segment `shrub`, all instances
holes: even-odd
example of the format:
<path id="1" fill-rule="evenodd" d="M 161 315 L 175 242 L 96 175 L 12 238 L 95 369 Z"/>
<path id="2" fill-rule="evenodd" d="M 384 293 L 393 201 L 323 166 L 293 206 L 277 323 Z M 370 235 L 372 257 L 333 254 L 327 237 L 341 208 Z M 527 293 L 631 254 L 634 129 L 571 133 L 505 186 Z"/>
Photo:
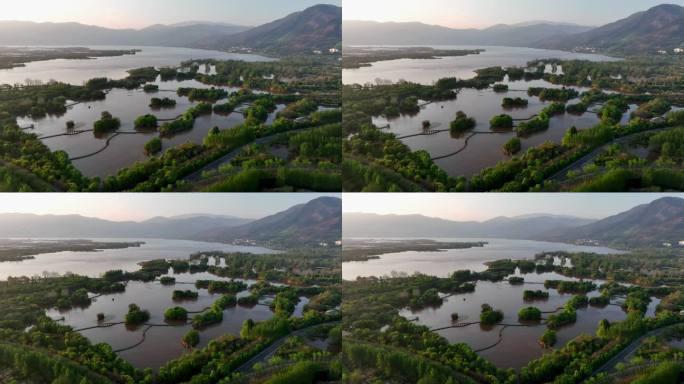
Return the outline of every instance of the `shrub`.
<path id="1" fill-rule="evenodd" d="M 476 122 L 474 118 L 469 118 L 463 111 L 457 111 L 455 120 L 450 123 L 450 129 L 451 133 L 459 134 L 472 129 L 476 126 Z"/>
<path id="2" fill-rule="evenodd" d="M 541 319 L 541 312 L 538 308 L 534 307 L 525 307 L 527 308 L 522 308 L 518 313 L 518 317 L 519 321 L 537 321 Z"/>
<path id="3" fill-rule="evenodd" d="M 187 316 L 188 314 L 186 309 L 182 307 L 177 306 L 175 307 L 169 308 L 164 312 L 164 316 L 166 320 L 177 321 L 183 321 L 187 320 Z"/>
<path id="4" fill-rule="evenodd" d="M 183 336 L 182 341 L 183 345 L 187 348 L 191 348 L 194 347 L 199 344 L 200 339 L 200 335 L 198 331 L 194 329 L 188 332 Z"/>

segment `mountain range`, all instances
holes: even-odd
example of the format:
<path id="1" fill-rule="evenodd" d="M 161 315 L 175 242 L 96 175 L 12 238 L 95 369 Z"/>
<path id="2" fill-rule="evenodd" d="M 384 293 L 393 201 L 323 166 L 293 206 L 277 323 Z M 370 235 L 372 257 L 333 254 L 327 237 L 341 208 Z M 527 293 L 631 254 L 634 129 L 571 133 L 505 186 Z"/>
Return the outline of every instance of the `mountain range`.
<path id="1" fill-rule="evenodd" d="M 530 239 L 540 236 L 552 228 L 569 228 L 582 226 L 593 222 L 593 220 L 566 216 L 542 215 L 528 215 L 516 217 L 498 217 L 483 222 L 473 221 L 455 221 L 418 215 L 382 215 L 362 213 L 344 213 L 343 218 L 344 223 L 343 232 L 343 237 L 482 237 L 499 238 Z"/>
<path id="2" fill-rule="evenodd" d="M 226 36 L 250 29 L 249 27 L 227 24 L 203 22 L 193 22 L 170 25 L 155 25 L 142 29 L 113 29 L 71 22 L 63 23 L 39 23 L 23 21 L 0 21 L 0 45 L 89 45 L 162 46 L 190 47 L 198 41 L 214 36 Z"/>
<path id="3" fill-rule="evenodd" d="M 684 240 L 684 199 L 672 197 L 665 197 L 646 204 L 640 205 L 626 211 L 583 226 L 561 230 L 553 229 L 541 235 L 538 239 L 553 241 L 574 242 L 586 239 L 596 240 L 602 244 L 608 245 L 630 247 L 645 246 L 660 246 L 664 243 L 670 243 L 676 245 L 679 241 Z"/>
<path id="4" fill-rule="evenodd" d="M 305 244 L 324 242 L 333 242 L 341 238 L 342 228 L 342 210 L 341 199 L 330 197 L 322 197 L 303 204 L 294 206 L 286 210 L 253 222 L 236 227 L 218 227 L 204 232 L 197 236 L 200 239 L 208 241 L 229 241 L 241 239 L 248 239 L 264 243 L 282 243 Z"/>
<path id="5" fill-rule="evenodd" d="M 71 22 L 63 23 L 39 23 L 23 21 L 0 21 L 0 45 L 53 45 L 58 46 L 109 45 L 132 46 L 162 46 L 228 50 L 249 49 L 277 55 L 311 53 L 315 50 L 327 50 L 341 44 L 342 33 L 341 28 L 342 8 L 334 5 L 320 4 L 253 28 L 225 23 L 194 21 L 165 25 L 154 25 L 141 29 L 113 29 Z"/>
<path id="6" fill-rule="evenodd" d="M 545 36 L 564 36 L 589 31 L 592 27 L 543 21 L 525 23 L 513 25 L 500 24 L 484 29 L 456 29 L 416 22 L 388 22 L 358 21 L 344 20 L 343 25 L 343 40 L 345 45 L 479 45 L 532 46 Z"/>
<path id="7" fill-rule="evenodd" d="M 684 7 L 672 4 L 661 4 L 623 19 L 596 28 L 572 24 L 543 21 L 534 21 L 510 25 L 499 24 L 485 29 L 456 29 L 414 22 L 407 23 L 358 21 L 343 21 L 344 41 L 345 45 L 498 45 L 566 50 L 593 51 L 616 55 L 651 54 L 664 50 L 671 52 L 675 48 L 684 47 Z"/>
<path id="8" fill-rule="evenodd" d="M 620 20 L 583 33 L 566 36 L 552 36 L 539 41 L 534 45 L 541 48 L 550 48 L 568 50 L 590 47 L 603 52 L 624 55 L 648 53 L 655 53 L 660 50 L 670 51 L 675 48 L 684 46 L 684 7 L 672 4 L 662 4 Z"/>
<path id="9" fill-rule="evenodd" d="M 287 54 L 293 52 L 311 52 L 315 50 L 326 51 L 331 48 L 338 46 L 341 42 L 342 36 L 341 24 L 342 20 L 342 8 L 332 5 L 320 4 L 308 8 L 300 12 L 294 13 L 283 18 L 246 31 L 228 36 L 217 35 L 197 42 L 196 45 L 203 48 L 220 49 L 249 48 L 260 51 L 281 54 Z"/>
<path id="10" fill-rule="evenodd" d="M 482 222 L 472 221 L 454 221 L 417 215 L 383 215 L 360 213 L 344 213 L 343 218 L 344 223 L 343 236 L 347 238 L 356 237 L 386 238 L 397 237 L 458 237 L 522 239 L 574 243 L 597 243 L 602 245 L 627 248 L 644 246 L 659 247 L 666 243 L 676 246 L 680 240 L 684 240 L 684 198 L 664 197 L 647 204 L 640 205 L 621 213 L 600 220 L 584 219 L 575 217 L 540 214 L 512 217 L 500 217 Z"/>
<path id="11" fill-rule="evenodd" d="M 0 214 L 0 238 L 36 238 L 40 237 L 103 238 L 156 238 L 206 241 L 232 243 L 238 240 L 250 240 L 259 244 L 286 247 L 298 247 L 339 240 L 341 236 L 341 202 L 340 198 L 322 197 L 289 208 L 284 211 L 255 220 L 229 216 L 202 214 L 195 214 L 170 217 L 156 217 L 141 222 L 129 221 L 119 222 L 77 215 L 42 215 L 18 213 L 10 213 Z"/>

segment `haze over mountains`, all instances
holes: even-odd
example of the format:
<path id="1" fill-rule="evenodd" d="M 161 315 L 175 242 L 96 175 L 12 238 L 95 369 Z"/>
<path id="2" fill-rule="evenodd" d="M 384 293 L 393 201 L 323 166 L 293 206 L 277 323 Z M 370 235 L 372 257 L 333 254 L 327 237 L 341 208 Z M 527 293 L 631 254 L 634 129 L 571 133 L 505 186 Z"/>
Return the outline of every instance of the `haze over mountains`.
<path id="1" fill-rule="evenodd" d="M 665 197 L 646 204 L 640 205 L 622 213 L 599 220 L 584 219 L 573 217 L 542 214 L 520 216 L 511 218 L 501 217 L 482 222 L 470 221 L 453 221 L 417 215 L 382 215 L 359 213 L 347 213 L 343 215 L 344 224 L 343 233 L 344 237 L 373 237 L 377 238 L 402 237 L 463 237 L 525 239 L 572 243 L 585 243 L 590 239 L 602 245 L 621 247 L 655 246 L 660 248 L 665 242 L 677 246 L 678 241 L 684 240 L 684 198 Z"/>
<path id="2" fill-rule="evenodd" d="M 580 47 L 591 47 L 607 53 L 626 54 L 653 53 L 659 50 L 665 50 L 670 51 L 675 48 L 684 46 L 684 7 L 671 4 L 663 4 L 630 16 L 626 18 L 580 34 L 561 37 L 550 37 L 540 41 L 535 45 L 542 48 L 550 48 L 570 50 Z"/>
<path id="3" fill-rule="evenodd" d="M 200 233 L 197 238 L 209 241 L 228 241 L 238 239 L 249 239 L 261 242 L 290 243 L 302 243 L 333 242 L 341 238 L 342 228 L 342 210 L 341 199 L 330 197 L 322 197 L 303 204 L 297 205 L 278 213 L 238 227 L 226 228 L 217 228 Z"/>
<path id="4" fill-rule="evenodd" d="M 343 40 L 345 45 L 486 45 L 531 46 L 546 36 L 561 36 L 588 31 L 591 27 L 569 24 L 561 24 L 542 21 L 530 24 L 526 23 L 515 25 L 497 25 L 484 29 L 456 29 L 416 22 L 387 22 L 359 21 L 343 20 Z"/>
<path id="5" fill-rule="evenodd" d="M 595 220 L 572 217 L 548 215 L 528 215 L 517 217 L 500 217 L 482 222 L 472 221 L 454 221 L 418 215 L 382 215 L 362 213 L 346 213 L 342 216 L 344 221 L 343 232 L 343 237 L 479 237 L 525 239 L 532 239 L 551 229 L 578 227 L 592 222 Z"/>
<path id="6" fill-rule="evenodd" d="M 670 4 L 662 4 L 609 24 L 596 28 L 585 26 L 547 21 L 533 21 L 511 25 L 496 25 L 483 29 L 456 29 L 414 22 L 410 23 L 386 23 L 344 20 L 343 25 L 344 41 L 345 45 L 496 45 L 567 50 L 585 50 L 595 49 L 599 52 L 620 55 L 655 53 L 661 49 L 670 51 L 675 48 L 684 46 L 684 7 Z"/>
<path id="7" fill-rule="evenodd" d="M 571 242 L 586 239 L 596 240 L 603 244 L 623 246 L 638 246 L 642 245 L 661 246 L 665 241 L 676 246 L 679 241 L 684 240 L 684 199 L 671 197 L 666 197 L 654 201 L 650 203 L 637 206 L 627 211 L 584 226 L 562 230 L 554 229 L 538 237 L 545 240 Z"/>
<path id="8" fill-rule="evenodd" d="M 253 240 L 261 244 L 284 246 L 302 246 L 338 240 L 341 235 L 341 202 L 340 198 L 322 197 L 303 204 L 296 205 L 284 211 L 256 220 L 235 217 L 206 214 L 196 214 L 171 217 L 156 217 L 140 222 L 129 221 L 117 222 L 77 215 L 43 215 L 12 213 L 0 214 L 0 238 L 70 237 L 75 238 L 154 238 L 198 240 L 229 243 L 239 239 Z"/>
<path id="9" fill-rule="evenodd" d="M 23 21 L 0 21 L 0 45 L 147 45 L 188 47 L 200 40 L 217 35 L 228 35 L 248 30 L 249 27 L 236 25 L 201 22 L 194 22 L 171 25 L 155 25 L 142 29 L 113 29 L 76 23 L 39 23 Z"/>
<path id="10" fill-rule="evenodd" d="M 340 44 L 342 37 L 341 23 L 342 19 L 342 8 L 332 5 L 320 4 L 308 8 L 300 12 L 294 13 L 283 18 L 246 31 L 228 36 L 217 36 L 198 41 L 197 46 L 205 48 L 220 49 L 230 49 L 234 47 L 245 47 L 261 51 L 278 53 L 309 52 L 316 50 L 326 51 Z"/>
<path id="11" fill-rule="evenodd" d="M 315 50 L 327 50 L 340 44 L 342 36 L 341 27 L 342 9 L 337 6 L 321 4 L 306 9 L 254 28 L 226 23 L 192 21 L 167 25 L 155 25 L 142 29 L 113 29 L 76 23 L 39 23 L 23 21 L 0 21 L 0 45 L 52 45 L 61 46 L 106 45 L 183 47 L 225 50 L 246 48 L 268 53 L 281 54 L 311 53 Z"/>

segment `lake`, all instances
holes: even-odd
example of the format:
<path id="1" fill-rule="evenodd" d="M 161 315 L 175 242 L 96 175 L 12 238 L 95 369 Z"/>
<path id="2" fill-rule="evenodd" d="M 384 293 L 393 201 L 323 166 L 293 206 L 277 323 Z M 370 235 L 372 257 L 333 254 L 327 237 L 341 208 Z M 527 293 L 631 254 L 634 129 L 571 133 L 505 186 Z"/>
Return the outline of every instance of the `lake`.
<path id="1" fill-rule="evenodd" d="M 144 342 L 137 347 L 117 353 L 138 368 L 158 368 L 170 360 L 177 358 L 188 351 L 181 343 L 182 336 L 193 328 L 189 323 L 166 323 L 163 314 L 166 309 L 179 305 L 190 311 L 201 311 L 210 306 L 222 294 L 210 294 L 207 289 L 197 289 L 194 285 L 195 281 L 202 279 L 227 281 L 231 279 L 217 277 L 208 273 L 186 273 L 178 274 L 174 272 L 166 275 L 176 277 L 176 285 L 163 285 L 157 281 L 151 282 L 128 282 L 125 292 L 105 295 L 95 298 L 92 304 L 85 308 L 76 308 L 65 311 L 54 309 L 45 312 L 48 316 L 76 329 L 92 327 L 104 323 L 114 323 L 123 321 L 129 304 L 134 303 L 151 313 L 149 324 L 172 325 L 151 328 L 146 332 Z M 238 336 L 243 322 L 248 319 L 262 321 L 271 318 L 273 314 L 268 305 L 259 304 L 251 307 L 235 306 L 224 309 L 222 322 L 200 329 L 200 343 L 197 348 L 205 347 L 211 340 L 226 334 Z M 114 351 L 132 346 L 141 340 L 146 326 L 130 327 L 122 323 L 110 327 L 96 328 L 79 331 L 93 343 L 108 343 Z M 197 300 L 172 301 L 173 290 L 190 290 L 199 292 Z M 301 317 L 304 305 L 309 302 L 307 297 L 301 297 L 293 315 Z M 98 322 L 97 317 L 98 312 L 105 315 L 103 322 Z M 249 295 L 248 289 L 237 294 L 238 297 Z M 254 280 L 235 279 L 253 285 Z"/>
<path id="2" fill-rule="evenodd" d="M 485 262 L 503 259 L 519 260 L 524 259 L 533 259 L 536 254 L 543 252 L 559 251 L 578 252 L 590 252 L 600 254 L 622 253 L 619 251 L 603 247 L 582 246 L 570 244 L 534 241 L 490 238 L 435 238 L 434 241 L 471 242 L 487 242 L 486 246 L 463 249 L 454 249 L 441 252 L 417 252 L 411 251 L 387 254 L 381 255 L 379 259 L 374 259 L 366 261 L 343 262 L 343 280 L 353 280 L 358 277 L 379 276 L 387 275 L 392 271 L 405 273 L 410 275 L 416 272 L 441 277 L 448 277 L 453 271 L 468 269 L 479 272 L 487 269 Z"/>
<path id="3" fill-rule="evenodd" d="M 551 103 L 542 101 L 537 96 L 528 96 L 526 92 L 529 87 L 561 88 L 542 80 L 530 81 L 507 81 L 501 82 L 509 85 L 509 91 L 496 93 L 492 90 L 461 89 L 455 100 L 435 102 L 422 107 L 419 113 L 414 115 L 405 115 L 390 119 L 380 116 L 373 117 L 373 123 L 379 127 L 390 127 L 382 130 L 393 133 L 413 150 L 426 150 L 433 158 L 447 155 L 463 149 L 457 154 L 434 161 L 451 176 L 471 176 L 502 161 L 511 158 L 501 149 L 506 142 L 517 135 L 513 130 L 491 130 L 489 122 L 494 115 L 509 114 L 515 119 L 529 119 Z M 560 143 L 567 129 L 573 126 L 582 129 L 593 127 L 601 121 L 596 114 L 588 111 L 580 115 L 576 115 L 567 113 L 552 117 L 548 129 L 521 138 L 521 153 L 525 153 L 528 149 L 549 141 Z M 473 131 L 478 133 L 474 136 L 469 138 L 466 147 L 466 140 L 471 132 L 455 137 L 448 131 L 404 138 L 402 137 L 423 132 L 422 121 L 429 120 L 433 130 L 448 129 L 457 111 L 464 111 L 470 117 L 475 118 L 477 124 Z M 501 106 L 504 97 L 529 99 L 527 108 L 505 108 Z M 638 106 L 630 104 L 630 109 L 623 116 L 621 124 L 627 123 L 631 114 Z M 572 86 L 581 93 L 587 89 Z M 568 104 L 579 102 L 578 98 L 569 101 Z"/>
<path id="4" fill-rule="evenodd" d="M 278 252 L 263 247 L 247 246 L 236 246 L 227 244 L 181 240 L 153 239 L 90 239 L 94 241 L 144 241 L 142 246 L 122 249 L 111 249 L 94 252 L 61 252 L 41 254 L 22 262 L 0 263 L 0 281 L 10 276 L 26 276 L 41 275 L 46 271 L 63 274 L 69 272 L 97 278 L 105 271 L 119 269 L 132 272 L 140 269 L 139 262 L 156 259 L 187 259 L 190 254 L 203 251 L 248 252 L 257 255 Z M 209 293 L 207 289 L 196 289 L 194 283 L 198 280 L 232 280 L 207 273 L 176 273 L 172 270 L 168 275 L 176 278 L 176 285 L 163 285 L 157 281 L 149 282 L 132 281 L 127 284 L 125 292 L 102 295 L 93 299 L 92 304 L 84 308 L 75 308 L 64 311 L 53 309 L 45 311 L 48 316 L 76 329 L 123 321 L 129 304 L 134 303 L 151 313 L 150 324 L 166 324 L 163 314 L 166 309 L 175 306 L 181 306 L 190 311 L 202 311 L 222 295 Z M 153 327 L 146 332 L 144 342 L 135 348 L 117 353 L 138 368 L 158 368 L 170 360 L 180 356 L 187 351 L 181 344 L 181 337 L 192 328 L 189 322 L 169 324 L 174 326 Z M 238 336 L 243 320 L 261 321 L 271 318 L 273 313 L 267 305 L 260 304 L 252 307 L 235 306 L 225 309 L 223 322 L 202 328 L 199 347 L 206 346 L 210 340 L 228 333 Z M 119 324 L 109 327 L 88 329 L 80 332 L 94 343 L 104 342 L 111 345 L 114 351 L 132 346 L 141 340 L 146 326 L 134 327 Z M 187 290 L 197 291 L 199 295 L 196 300 L 173 301 L 172 290 Z M 301 297 L 293 315 L 300 317 L 309 298 Z M 217 261 L 211 257 L 210 265 L 226 266 L 224 260 Z M 103 322 L 98 323 L 97 313 L 102 313 L 106 316 Z M 248 289 L 237 294 L 238 297 L 249 295 Z M 236 279 L 251 285 L 257 281 Z"/>
<path id="5" fill-rule="evenodd" d="M 520 308 L 531 306 L 537 307 L 542 311 L 553 311 L 562 306 L 571 298 L 573 294 L 562 294 L 554 289 L 545 289 L 541 283 L 548 279 L 565 280 L 576 280 L 553 273 L 533 274 L 518 275 L 524 277 L 527 282 L 523 285 L 512 285 L 507 282 L 477 282 L 475 292 L 455 295 L 446 298 L 440 307 L 413 311 L 409 309 L 402 310 L 400 314 L 408 319 L 418 318 L 417 323 L 427 326 L 432 329 L 451 326 L 451 313 L 459 313 L 458 323 L 478 321 L 482 305 L 486 303 L 504 312 L 503 324 L 521 325 L 517 315 Z M 531 326 L 510 326 L 503 329 L 501 342 L 492 348 L 477 352 L 500 368 L 520 368 L 532 360 L 552 351 L 541 347 L 538 343 L 539 337 L 548 329 L 545 325 L 531 322 L 526 324 Z M 604 307 L 586 307 L 577 310 L 577 322 L 564 326 L 557 330 L 557 339 L 556 348 L 561 347 L 574 338 L 582 334 L 594 334 L 600 320 L 618 321 L 626 319 L 626 314 L 622 308 L 616 305 L 608 305 Z M 486 326 L 475 324 L 464 327 L 443 329 L 436 332 L 453 343 L 466 343 L 476 351 L 493 345 L 498 341 L 502 325 Z M 523 290 L 544 290 L 549 292 L 549 300 L 523 301 Z M 654 317 L 656 305 L 661 301 L 653 296 L 646 315 Z M 587 294 L 591 297 L 600 295 L 598 290 Z M 546 319 L 550 314 L 541 315 Z M 603 282 L 594 280 L 598 285 Z"/>
<path id="6" fill-rule="evenodd" d="M 62 274 L 69 272 L 91 277 L 98 277 L 105 271 L 120 269 L 131 272 L 140 269 L 139 262 L 156 259 L 187 259 L 190 254 L 203 251 L 246 252 L 257 254 L 264 254 L 278 252 L 263 247 L 245 246 L 239 246 L 227 244 L 182 240 L 158 239 L 123 239 L 109 238 L 107 239 L 90 239 L 94 241 L 114 241 L 129 242 L 142 241 L 146 243 L 138 247 L 119 249 L 109 249 L 96 252 L 74 252 L 68 251 L 36 255 L 34 259 L 30 259 L 19 262 L 6 262 L 0 263 L 0 280 L 5 280 L 10 276 L 29 276 L 42 275 L 44 271 Z"/>
<path id="7" fill-rule="evenodd" d="M 529 61 L 548 58 L 571 59 L 599 61 L 614 61 L 619 59 L 601 55 L 560 51 L 519 47 L 489 46 L 448 46 L 436 45 L 431 47 L 437 49 L 482 49 L 486 50 L 478 55 L 447 57 L 431 60 L 405 59 L 375 62 L 369 67 L 343 70 L 343 84 L 358 84 L 375 83 L 377 79 L 394 82 L 404 80 L 428 85 L 432 84 L 440 78 L 451 77 L 466 79 L 474 77 L 476 69 L 497 66 L 525 66 Z"/>
<path id="8" fill-rule="evenodd" d="M 551 103 L 542 101 L 537 97 L 529 97 L 526 93 L 529 87 L 562 88 L 543 80 L 511 81 L 506 77 L 502 83 L 509 85 L 509 91 L 496 93 L 491 89 L 478 90 L 467 88 L 459 90 L 457 99 L 426 104 L 416 115 L 405 115 L 390 119 L 380 116 L 373 117 L 373 123 L 387 132 L 393 133 L 412 150 L 426 150 L 440 167 L 452 176 L 471 176 L 510 158 L 502 149 L 503 145 L 517 134 L 511 130 L 492 131 L 489 122 L 492 117 L 503 113 L 511 115 L 515 119 L 529 119 Z M 430 85 L 440 78 L 456 76 L 463 79 L 474 78 L 476 69 L 497 66 L 525 66 L 528 61 L 547 58 L 578 59 L 597 61 L 619 60 L 610 57 L 599 55 L 527 48 L 500 47 L 434 46 L 441 49 L 464 49 L 483 48 L 487 50 L 479 55 L 449 57 L 433 60 L 399 60 L 376 62 L 370 67 L 343 70 L 344 83 L 374 83 L 376 78 L 395 82 L 401 79 Z M 521 153 L 547 141 L 560 143 L 567 129 L 574 126 L 580 129 L 592 127 L 600 122 L 596 113 L 587 112 L 580 115 L 565 114 L 552 117 L 548 129 L 522 138 Z M 470 132 L 454 137 L 447 131 L 457 111 L 463 111 L 469 116 L 475 118 L 477 124 L 473 131 L 478 133 L 471 137 Z M 529 105 L 525 108 L 504 108 L 500 105 L 505 97 L 529 99 Z M 447 130 L 430 135 L 408 136 L 423 133 L 422 122 L 430 121 L 432 130 Z M 623 123 L 627 123 L 630 113 L 638 107 L 632 104 L 629 111 L 623 115 Z M 572 87 L 581 93 L 588 88 Z M 576 103 L 579 99 L 572 99 L 569 104 Z M 547 65 L 547 71 L 551 72 L 551 67 Z M 556 71 L 563 72 L 561 66 Z"/>
<path id="9" fill-rule="evenodd" d="M 52 151 L 63 150 L 73 159 L 73 164 L 85 175 L 91 177 L 106 177 L 147 158 L 143 147 L 147 142 L 158 135 L 156 131 L 135 131 L 134 124 L 135 118 L 150 113 L 161 119 L 173 119 L 198 103 L 176 94 L 179 87 L 200 88 L 212 88 L 195 80 L 173 81 L 162 81 L 160 76 L 152 83 L 159 86 L 160 92 L 146 93 L 142 90 L 113 89 L 106 95 L 107 99 L 71 105 L 64 115 L 49 115 L 43 118 L 20 117 L 16 120 L 20 127 L 34 127 L 26 131 L 41 137 L 52 136 L 67 133 L 66 123 L 72 120 L 75 124 L 74 130 L 90 130 L 103 111 L 108 111 L 121 120 L 120 130 L 129 134 L 110 133 L 96 136 L 93 132 L 86 132 L 75 135 L 50 137 L 42 140 Z M 274 60 L 258 55 L 228 53 L 218 51 L 163 47 L 90 46 L 94 49 L 140 49 L 139 54 L 99 58 L 88 60 L 55 60 L 27 63 L 27 66 L 8 70 L 0 70 L 0 84 L 22 82 L 27 78 L 45 81 L 54 80 L 79 85 L 92 78 L 103 77 L 117 79 L 127 77 L 127 70 L 143 67 L 179 66 L 183 61 L 198 59 L 240 60 L 254 62 Z M 186 142 L 201 143 L 211 128 L 230 129 L 244 122 L 244 116 L 236 111 L 228 115 L 210 114 L 198 117 L 192 130 L 177 133 L 172 136 L 162 138 L 163 151 Z M 175 99 L 177 103 L 174 108 L 153 109 L 148 106 L 152 97 Z M 200 66 L 200 73 L 215 73 L 215 68 L 208 66 Z M 270 114 L 267 123 L 272 122 L 278 112 L 286 106 L 281 104 L 276 111 Z M 232 93 L 239 89 L 231 87 L 218 87 Z M 92 156 L 80 158 L 103 150 Z"/>
<path id="10" fill-rule="evenodd" d="M 74 165 L 84 174 L 91 177 L 98 176 L 102 177 L 114 174 L 120 169 L 148 158 L 144 151 L 144 145 L 152 138 L 158 136 L 157 131 L 135 131 L 134 120 L 141 115 L 152 114 L 161 119 L 171 119 L 177 117 L 191 107 L 198 104 L 176 94 L 178 87 L 211 88 L 194 80 L 166 82 L 157 81 L 161 92 L 147 93 L 139 89 L 135 90 L 114 89 L 109 92 L 104 100 L 81 103 L 70 107 L 64 115 L 49 115 L 41 119 L 17 118 L 20 127 L 35 126 L 27 132 L 34 133 L 40 137 L 57 135 L 66 133 L 66 121 L 74 121 L 76 130 L 92 129 L 94 122 L 100 119 L 101 112 L 108 111 L 121 120 L 120 131 L 136 133 L 118 135 L 111 140 L 107 149 L 95 155 L 73 161 Z M 227 115 L 213 113 L 196 117 L 193 129 L 162 138 L 163 151 L 186 142 L 201 143 L 213 126 L 222 129 L 230 129 L 244 122 L 244 116 L 240 113 L 234 112 Z M 66 135 L 47 138 L 42 140 L 52 151 L 65 150 L 72 159 L 93 153 L 105 147 L 113 134 L 96 135 L 92 132 L 84 132 L 76 135 Z M 176 99 L 177 104 L 174 108 L 153 109 L 148 106 L 152 97 Z M 280 103 L 276 110 L 269 115 L 267 123 L 273 122 L 278 112 L 286 106 Z M 238 89 L 229 87 L 218 87 L 234 93 Z"/>
<path id="11" fill-rule="evenodd" d="M 85 60 L 71 60 L 61 59 L 26 63 L 26 67 L 20 67 L 0 70 L 0 84 L 9 84 L 24 83 L 26 79 L 39 80 L 46 82 L 52 80 L 77 85 L 81 85 L 88 80 L 97 77 L 107 77 L 113 79 L 125 78 L 129 69 L 146 67 L 177 66 L 184 61 L 206 59 L 251 61 L 272 61 L 273 59 L 257 55 L 232 53 L 210 50 L 170 47 L 138 46 L 84 46 L 91 49 L 118 50 L 128 50 L 137 49 L 142 50 L 134 55 L 126 55 L 114 57 L 104 57 Z"/>

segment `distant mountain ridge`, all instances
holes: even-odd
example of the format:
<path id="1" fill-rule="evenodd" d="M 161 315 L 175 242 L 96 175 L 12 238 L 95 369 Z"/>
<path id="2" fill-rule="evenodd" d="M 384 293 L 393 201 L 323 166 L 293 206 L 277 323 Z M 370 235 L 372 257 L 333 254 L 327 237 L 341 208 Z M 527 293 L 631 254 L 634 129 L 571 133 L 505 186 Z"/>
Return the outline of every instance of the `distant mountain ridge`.
<path id="1" fill-rule="evenodd" d="M 113 29 L 72 22 L 58 23 L 39 23 L 23 21 L 0 21 L 0 45 L 74 45 L 78 46 L 87 45 L 166 46 L 189 47 L 198 41 L 212 36 L 233 34 L 247 30 L 249 27 L 229 24 L 200 22 L 191 22 L 172 25 L 154 25 L 141 29 Z"/>
<path id="2" fill-rule="evenodd" d="M 584 226 L 562 230 L 552 230 L 538 237 L 541 240 L 572 242 L 588 240 L 597 241 L 601 244 L 605 245 L 629 247 L 648 246 L 660 246 L 664 243 L 670 243 L 676 245 L 679 241 L 684 240 L 684 199 L 672 197 L 665 197 L 646 204 L 640 205 L 626 211 Z"/>
<path id="3" fill-rule="evenodd" d="M 182 47 L 218 50 L 253 50 L 278 56 L 296 54 L 311 54 L 316 50 L 327 51 L 331 48 L 341 48 L 342 30 L 342 8 L 334 5 L 318 4 L 276 20 L 256 27 L 249 27 L 217 22 L 192 21 L 165 25 L 158 24 L 141 29 L 113 29 L 71 22 L 63 23 L 40 23 L 20 21 L 0 21 L 0 45 L 49 45 L 64 46 L 105 45 Z"/>
<path id="4" fill-rule="evenodd" d="M 320 197 L 304 204 L 296 205 L 286 210 L 249 223 L 238 227 L 228 228 L 218 228 L 202 233 L 198 238 L 209 241 L 229 241 L 241 239 L 248 239 L 260 242 L 276 244 L 294 245 L 315 244 L 323 242 L 330 243 L 340 240 L 342 232 L 342 200 L 334 197 Z"/>
<path id="5" fill-rule="evenodd" d="M 232 243 L 238 240 L 242 243 L 250 242 L 281 247 L 301 247 L 333 242 L 341 238 L 341 199 L 332 197 L 321 197 L 302 204 L 293 206 L 283 211 L 256 220 L 220 215 L 191 214 L 172 217 L 154 217 L 141 222 L 129 221 L 118 222 L 77 215 L 41 215 L 18 213 L 8 213 L 0 214 L 0 238 L 70 237 L 75 238 L 134 238 L 138 239 L 151 238 L 176 239 Z"/>
<path id="6" fill-rule="evenodd" d="M 498 217 L 483 222 L 473 221 L 454 221 L 420 215 L 382 215 L 362 213 L 346 213 L 342 216 L 344 221 L 343 232 L 343 237 L 374 237 L 378 238 L 397 237 L 464 237 L 487 238 L 532 239 L 552 229 L 564 229 L 582 226 L 593 222 L 595 220 L 564 216 L 558 216 L 538 214 L 515 217 Z"/>
<path id="7" fill-rule="evenodd" d="M 482 29 L 455 29 L 446 27 L 415 22 L 382 22 L 343 20 L 343 40 L 345 45 L 490 45 L 523 46 L 530 47 L 545 36 L 564 36 L 588 31 L 593 27 L 564 23 L 558 23 L 542 21 L 509 25 L 501 24 Z"/>
<path id="8" fill-rule="evenodd" d="M 545 48 L 569 50 L 589 48 L 597 49 L 602 52 L 626 55 L 634 54 L 655 53 L 660 50 L 666 50 L 671 52 L 674 48 L 684 47 L 684 7 L 672 4 L 661 4 L 645 11 L 634 14 L 628 17 L 586 32 L 564 37 L 549 37 L 539 41 L 536 46 L 540 48 Z"/>
<path id="9" fill-rule="evenodd" d="M 0 214 L 0 237 L 131 237 L 154 238 L 192 239 L 200 233 L 215 227 L 232 227 L 246 224 L 254 220 L 234 217 L 204 216 L 200 215 L 183 217 L 156 217 L 141 222 L 127 221 L 119 222 L 75 215 L 41 215 L 8 213 L 10 214 Z"/>
<path id="10" fill-rule="evenodd" d="M 243 32 L 231 35 L 211 37 L 197 42 L 197 46 L 204 48 L 219 49 L 227 49 L 246 48 L 279 54 L 311 53 L 315 50 L 326 51 L 331 48 L 337 47 L 341 44 L 342 36 L 342 8 L 337 6 L 325 4 L 319 4 L 289 15 L 285 17 Z"/>

